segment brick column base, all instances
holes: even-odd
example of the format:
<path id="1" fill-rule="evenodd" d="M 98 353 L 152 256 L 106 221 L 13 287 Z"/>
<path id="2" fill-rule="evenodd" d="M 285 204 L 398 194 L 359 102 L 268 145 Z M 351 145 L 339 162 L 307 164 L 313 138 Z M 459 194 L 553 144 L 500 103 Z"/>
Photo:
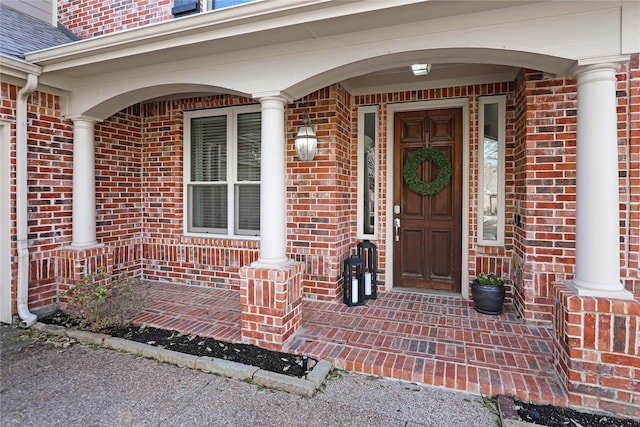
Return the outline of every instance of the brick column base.
<path id="1" fill-rule="evenodd" d="M 603 411 L 613 414 L 635 417 L 640 413 L 640 391 L 637 386 L 640 375 L 640 301 L 613 299 L 598 297 L 578 296 L 574 289 L 563 283 L 553 283 L 554 308 L 554 361 L 557 373 L 567 389 L 571 406 Z"/>
<path id="2" fill-rule="evenodd" d="M 301 304 L 302 300 L 302 274 L 305 268 L 303 263 L 296 262 L 278 269 L 273 269 L 245 266 L 240 269 L 241 324 L 242 341 L 247 344 L 252 344 L 267 349 L 278 351 L 282 350 L 283 344 L 301 325 L 302 321 Z"/>
<path id="3" fill-rule="evenodd" d="M 72 248 L 62 248 L 57 253 L 60 276 L 58 290 L 58 298 L 61 308 L 64 309 L 66 301 L 65 295 L 66 291 L 75 285 L 82 283 L 86 275 L 97 272 L 99 267 L 104 267 L 109 275 L 113 274 L 114 261 L 113 248 L 108 246 L 100 246 L 91 248 L 77 250 Z"/>

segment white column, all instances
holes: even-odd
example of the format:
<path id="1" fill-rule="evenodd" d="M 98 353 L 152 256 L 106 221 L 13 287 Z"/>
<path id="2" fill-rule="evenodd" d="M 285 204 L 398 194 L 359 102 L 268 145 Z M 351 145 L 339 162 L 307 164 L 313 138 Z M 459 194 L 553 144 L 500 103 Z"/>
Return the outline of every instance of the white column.
<path id="1" fill-rule="evenodd" d="M 616 73 L 620 64 L 610 63 L 583 66 L 576 71 L 577 85 L 577 115 L 576 238 L 576 274 L 573 282 L 580 295 L 606 296 L 616 298 L 627 298 L 632 295 L 625 290 L 620 280 L 620 251 L 618 159 L 616 100 Z"/>
<path id="2" fill-rule="evenodd" d="M 288 264 L 292 261 L 286 256 L 286 198 L 285 175 L 285 107 L 287 100 L 279 96 L 269 96 L 260 98 L 262 119 L 261 178 L 260 211 L 260 252 L 258 261 L 252 264 L 257 267 L 270 267 L 277 268 Z"/>
<path id="3" fill-rule="evenodd" d="M 95 186 L 94 129 L 96 120 L 84 118 L 72 118 L 74 125 L 73 158 L 73 179 L 72 228 L 72 248 L 81 249 L 98 246 L 96 238 L 96 219 Z"/>

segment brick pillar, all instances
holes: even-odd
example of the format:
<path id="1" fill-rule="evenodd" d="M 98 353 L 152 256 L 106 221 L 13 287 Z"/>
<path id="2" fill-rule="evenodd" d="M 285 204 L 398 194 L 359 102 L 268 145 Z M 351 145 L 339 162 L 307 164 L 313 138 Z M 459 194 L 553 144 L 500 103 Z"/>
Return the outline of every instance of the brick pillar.
<path id="1" fill-rule="evenodd" d="M 302 321 L 301 305 L 302 299 L 302 274 L 305 268 L 303 263 L 293 262 L 277 269 L 252 266 L 245 266 L 240 269 L 241 285 L 240 289 L 241 303 L 241 330 L 243 342 L 264 348 L 278 351 L 282 350 L 283 344 L 301 325 Z"/>
<path id="2" fill-rule="evenodd" d="M 640 413 L 640 391 L 638 380 L 640 376 L 640 301 L 610 299 L 601 297 L 581 296 L 576 290 L 565 283 L 556 283 L 553 288 L 554 300 L 554 359 L 557 372 L 568 392 L 570 406 L 584 408 L 633 417 Z"/>
<path id="3" fill-rule="evenodd" d="M 63 310 L 66 302 L 65 294 L 67 290 L 83 281 L 86 275 L 97 272 L 99 267 L 104 267 L 109 275 L 113 273 L 114 260 L 113 249 L 109 246 L 99 246 L 92 248 L 84 249 L 80 250 L 67 247 L 59 250 L 57 254 L 59 265 L 59 271 L 60 279 L 58 291 L 58 297 L 60 305 Z"/>

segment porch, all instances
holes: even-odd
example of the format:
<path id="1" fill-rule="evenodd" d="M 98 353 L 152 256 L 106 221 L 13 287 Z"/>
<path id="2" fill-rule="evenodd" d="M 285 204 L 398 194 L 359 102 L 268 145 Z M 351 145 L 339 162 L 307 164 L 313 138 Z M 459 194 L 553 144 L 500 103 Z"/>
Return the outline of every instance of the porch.
<path id="1" fill-rule="evenodd" d="M 477 313 L 470 302 L 459 297 L 394 291 L 380 293 L 377 300 L 369 300 L 366 306 L 352 307 L 340 303 L 303 300 L 303 325 L 284 345 L 284 351 L 332 360 L 336 368 L 485 395 L 510 394 L 526 400 L 566 406 L 569 400 L 557 376 L 552 360 L 552 335 L 546 327 L 525 324 L 508 304 L 500 316 L 488 316 Z M 197 334 L 231 342 L 241 342 L 240 318 L 241 312 L 239 291 L 151 282 L 148 303 L 134 319 L 133 323 Z"/>

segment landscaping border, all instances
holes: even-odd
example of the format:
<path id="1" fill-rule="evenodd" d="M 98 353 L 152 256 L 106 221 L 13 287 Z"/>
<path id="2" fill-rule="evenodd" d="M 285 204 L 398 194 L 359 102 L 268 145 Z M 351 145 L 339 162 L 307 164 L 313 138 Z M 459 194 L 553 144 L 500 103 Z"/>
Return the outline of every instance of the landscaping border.
<path id="1" fill-rule="evenodd" d="M 319 360 L 309 373 L 301 378 L 293 377 L 268 371 L 252 366 L 226 360 L 205 356 L 196 356 L 124 339 L 108 335 L 37 322 L 30 328 L 53 335 L 69 337 L 83 343 L 99 346 L 110 349 L 125 352 L 166 363 L 197 370 L 239 380 L 250 382 L 263 387 L 287 392 L 311 398 L 322 385 L 333 366 L 331 360 Z"/>

